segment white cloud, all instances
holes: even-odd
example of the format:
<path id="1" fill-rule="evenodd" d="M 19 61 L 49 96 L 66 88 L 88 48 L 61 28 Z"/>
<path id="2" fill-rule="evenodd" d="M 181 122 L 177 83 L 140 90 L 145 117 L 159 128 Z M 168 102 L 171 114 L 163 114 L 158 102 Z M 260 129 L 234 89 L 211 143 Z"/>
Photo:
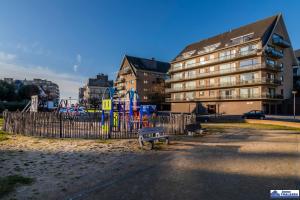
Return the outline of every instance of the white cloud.
<path id="1" fill-rule="evenodd" d="M 52 70 L 47 67 L 39 66 L 22 66 L 17 64 L 13 64 L 3 61 L 0 60 L 0 77 L 1 79 L 6 77 L 9 78 L 20 79 L 20 80 L 37 78 L 46 79 L 50 81 L 52 81 L 58 84 L 60 89 L 60 94 L 61 98 L 66 98 L 70 97 L 78 99 L 78 92 L 79 86 L 80 88 L 83 83 L 86 77 L 79 76 L 75 76 L 70 74 L 64 73 L 59 73 Z M 7 58 L 11 58 L 14 56 L 7 56 Z"/>
<path id="2" fill-rule="evenodd" d="M 4 62 L 9 61 L 11 61 L 15 59 L 16 57 L 16 55 L 3 52 L 0 51 L 0 61 L 6 61 Z"/>
<path id="3" fill-rule="evenodd" d="M 79 65 L 74 65 L 73 68 L 74 72 L 77 72 L 78 66 Z"/>

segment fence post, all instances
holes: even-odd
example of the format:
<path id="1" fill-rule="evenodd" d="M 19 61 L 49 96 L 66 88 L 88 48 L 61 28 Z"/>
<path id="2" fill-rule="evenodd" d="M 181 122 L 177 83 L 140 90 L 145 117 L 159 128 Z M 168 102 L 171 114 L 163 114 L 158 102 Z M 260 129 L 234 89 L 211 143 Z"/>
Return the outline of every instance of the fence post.
<path id="1" fill-rule="evenodd" d="M 6 129 L 7 124 L 6 126 L 7 120 L 7 116 L 8 112 L 6 109 L 3 113 L 3 121 L 4 119 L 3 123 L 4 123 L 2 128 L 3 128 L 4 131 L 8 131 Z"/>
<path id="2" fill-rule="evenodd" d="M 62 138 L 62 113 L 59 113 L 60 127 L 60 138 Z"/>

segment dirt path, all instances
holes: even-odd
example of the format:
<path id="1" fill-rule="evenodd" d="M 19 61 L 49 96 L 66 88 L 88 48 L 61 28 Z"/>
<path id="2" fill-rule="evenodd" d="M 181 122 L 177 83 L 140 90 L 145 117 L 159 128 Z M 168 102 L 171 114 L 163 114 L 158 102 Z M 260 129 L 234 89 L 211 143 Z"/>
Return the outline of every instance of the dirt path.
<path id="1" fill-rule="evenodd" d="M 300 168 L 299 135 L 291 132 L 283 131 L 240 129 L 232 129 L 227 133 L 217 133 L 201 138 L 186 138 L 179 141 L 173 142 L 169 149 L 165 150 L 163 156 L 139 162 L 138 166 L 128 173 L 124 174 L 116 180 L 106 185 L 102 183 L 87 191 L 83 190 L 65 199 L 213 199 L 217 200 L 222 199 L 269 199 L 269 191 L 272 189 L 300 189 Z"/>
<path id="2" fill-rule="evenodd" d="M 300 134 L 292 131 L 276 130 L 256 130 L 249 128 L 232 128 L 218 132 L 217 130 L 203 137 L 187 137 L 177 138 L 169 147 L 154 151 L 142 151 L 138 149 L 136 140 L 116 140 L 105 142 L 86 140 L 53 140 L 16 136 L 0 143 L 0 177 L 15 173 L 36 178 L 35 183 L 29 186 L 21 186 L 13 193 L 3 199 L 102 199 L 219 199 L 269 199 L 269 189 L 300 189 L 300 158 L 299 143 Z"/>

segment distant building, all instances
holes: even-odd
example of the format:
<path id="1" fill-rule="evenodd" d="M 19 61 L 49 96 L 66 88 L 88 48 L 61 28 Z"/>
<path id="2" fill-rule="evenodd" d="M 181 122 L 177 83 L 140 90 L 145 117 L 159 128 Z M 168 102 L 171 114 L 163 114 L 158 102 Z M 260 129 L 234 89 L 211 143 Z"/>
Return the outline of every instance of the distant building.
<path id="1" fill-rule="evenodd" d="M 89 108 L 93 108 L 95 104 L 101 105 L 101 102 L 102 96 L 107 88 L 113 86 L 113 81 L 108 79 L 108 75 L 100 74 L 99 74 L 95 77 L 97 78 L 89 78 L 86 85 L 84 87 L 80 88 L 79 89 L 79 101 L 80 103 L 85 105 Z"/>
<path id="2" fill-rule="evenodd" d="M 60 97 L 59 86 L 55 83 L 51 81 L 40 79 L 26 80 L 15 80 L 12 78 L 4 78 L 3 81 L 8 83 L 10 84 L 14 84 L 16 88 L 16 92 L 17 91 L 24 85 L 34 85 L 38 87 L 40 91 L 40 96 L 46 97 L 45 98 L 49 101 L 51 101 L 58 102 Z"/>
<path id="3" fill-rule="evenodd" d="M 158 106 L 158 109 L 167 109 L 169 102 L 167 105 L 165 102 L 165 80 L 167 77 L 167 73 L 170 67 L 170 64 L 166 62 L 162 62 L 154 59 L 148 59 L 136 57 L 125 55 L 122 61 L 116 80 L 115 85 L 117 88 L 119 97 L 124 100 L 125 99 L 129 99 L 129 95 L 126 95 L 127 91 L 133 89 L 138 93 L 140 102 L 143 104 L 154 104 Z"/>
<path id="4" fill-rule="evenodd" d="M 40 79 L 26 80 L 22 81 L 24 85 L 35 85 L 39 87 L 40 91 L 41 95 L 46 96 L 48 100 L 55 101 L 57 101 L 58 102 L 60 97 L 59 86 L 55 83 L 51 81 Z"/>
<path id="5" fill-rule="evenodd" d="M 296 64 L 296 60 L 282 15 L 280 14 L 241 27 L 189 45 L 184 48 L 175 58 L 171 63 L 171 68 L 169 71 L 171 77 L 168 81 L 172 87 L 166 91 L 171 94 L 171 98 L 166 100 L 171 103 L 171 111 L 178 112 L 214 113 L 234 115 L 238 115 L 251 110 L 263 110 L 268 114 L 278 114 L 286 112 L 285 103 L 292 96 L 293 84 L 293 68 Z"/>

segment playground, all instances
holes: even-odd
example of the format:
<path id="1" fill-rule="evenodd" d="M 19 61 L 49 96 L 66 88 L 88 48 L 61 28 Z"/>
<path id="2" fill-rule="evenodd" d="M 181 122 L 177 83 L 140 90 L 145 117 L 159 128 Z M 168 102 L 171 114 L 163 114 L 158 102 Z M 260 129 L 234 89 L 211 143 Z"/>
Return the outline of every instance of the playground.
<path id="1" fill-rule="evenodd" d="M 69 100 L 62 100 L 59 107 L 56 112 L 39 112 L 38 105 L 39 105 L 37 97 L 33 97 L 30 105 L 22 112 L 4 112 L 3 116 L 4 118 L 3 130 L 11 133 L 52 138 L 78 138 L 101 139 L 115 139 L 136 138 L 138 130 L 145 127 L 163 127 L 166 134 L 183 134 L 187 124 L 195 123 L 195 116 L 192 114 L 168 114 L 157 112 L 155 105 L 141 105 L 138 94 L 134 90 L 129 90 L 123 99 L 117 96 L 117 92 L 116 88 L 107 88 L 107 90 L 102 97 L 101 111 L 92 113 L 86 112 L 81 112 L 79 105 L 71 104 Z"/>

